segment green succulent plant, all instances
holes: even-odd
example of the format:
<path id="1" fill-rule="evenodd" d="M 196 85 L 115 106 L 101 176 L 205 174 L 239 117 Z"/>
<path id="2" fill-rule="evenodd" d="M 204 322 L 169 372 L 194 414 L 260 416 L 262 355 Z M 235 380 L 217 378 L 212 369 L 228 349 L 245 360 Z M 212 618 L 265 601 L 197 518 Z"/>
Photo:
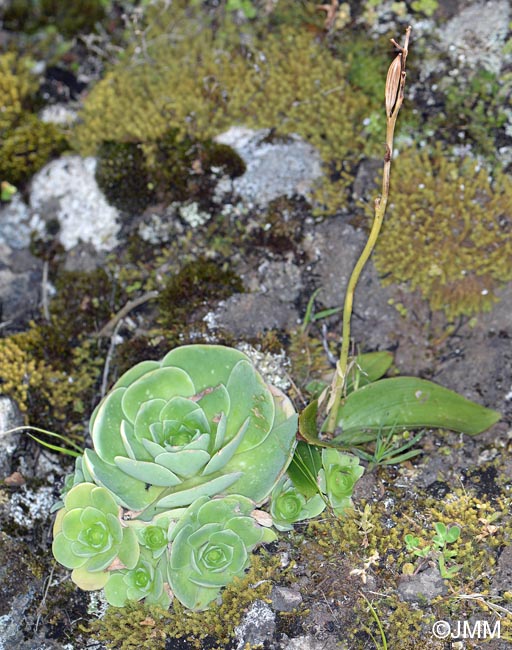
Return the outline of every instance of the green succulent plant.
<path id="1" fill-rule="evenodd" d="M 341 452 L 335 449 L 326 449 L 322 449 L 322 468 L 319 472 L 318 479 L 320 490 L 327 495 L 330 504 L 336 515 L 341 516 L 345 513 L 346 509 L 352 506 L 352 502 L 351 498 L 355 484 L 364 473 L 364 468 L 359 465 L 359 458 L 353 455 Z"/>
<path id="2" fill-rule="evenodd" d="M 244 495 L 258 504 L 265 499 L 288 466 L 294 451 L 297 416 L 289 399 L 281 392 L 265 383 L 246 355 L 234 349 L 212 345 L 191 345 L 174 349 L 160 361 L 143 361 L 125 373 L 93 413 L 90 428 L 94 449 L 85 450 L 82 468 L 85 477 L 110 490 L 120 505 L 138 513 L 138 519 L 147 520 L 165 510 L 189 505 L 198 497 L 230 493 Z"/>
<path id="3" fill-rule="evenodd" d="M 318 493 L 308 498 L 297 489 L 289 478 L 284 478 L 272 491 L 270 513 L 275 527 L 281 531 L 291 530 L 294 523 L 315 517 L 321 513 L 326 507 L 326 502 L 323 496 Z"/>
<path id="4" fill-rule="evenodd" d="M 250 553 L 258 544 L 271 542 L 276 539 L 275 533 L 269 528 L 261 527 L 252 515 L 254 511 L 254 504 L 250 499 L 237 495 L 211 500 L 207 497 L 200 497 L 192 504 L 173 530 L 171 536 L 171 549 L 168 567 L 168 580 L 174 594 L 186 607 L 196 610 L 203 610 L 219 595 L 221 588 L 232 582 L 235 577 L 241 577 L 250 562 Z"/>
<path id="5" fill-rule="evenodd" d="M 150 550 L 141 548 L 139 560 L 134 568 L 115 570 L 111 572 L 104 588 L 105 596 L 109 604 L 119 607 L 123 607 L 127 601 L 139 601 L 144 599 L 147 604 L 158 605 L 164 609 L 168 607 L 171 601 L 171 596 L 164 582 L 165 564 L 165 556 L 155 561 Z"/>
<path id="6" fill-rule="evenodd" d="M 64 497 L 64 507 L 58 512 L 53 529 L 54 539 L 52 549 L 57 562 L 72 570 L 72 580 L 83 590 L 94 590 L 103 588 L 108 581 L 109 575 L 106 569 L 117 560 L 124 566 L 130 569 L 135 567 L 139 558 L 139 546 L 135 532 L 130 528 L 122 526 L 120 518 L 120 508 L 108 491 L 91 483 L 82 483 L 73 487 Z"/>

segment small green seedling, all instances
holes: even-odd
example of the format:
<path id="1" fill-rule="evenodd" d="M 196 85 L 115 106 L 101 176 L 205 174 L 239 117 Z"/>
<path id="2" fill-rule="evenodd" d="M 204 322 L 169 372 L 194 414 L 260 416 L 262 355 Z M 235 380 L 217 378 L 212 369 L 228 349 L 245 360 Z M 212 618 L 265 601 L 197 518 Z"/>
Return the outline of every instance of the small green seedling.
<path id="1" fill-rule="evenodd" d="M 412 437 L 409 432 L 398 432 L 391 430 L 387 431 L 379 431 L 372 452 L 367 452 L 361 449 L 355 448 L 353 451 L 361 458 L 368 461 L 368 469 L 383 465 L 392 465 L 401 463 L 414 457 L 421 453 L 421 450 L 410 449 L 423 437 L 424 432 L 421 431 Z"/>
<path id="2" fill-rule="evenodd" d="M 452 578 L 460 569 L 460 565 L 455 565 L 447 566 L 447 562 L 453 561 L 457 554 L 457 550 L 452 548 L 448 548 L 448 545 L 455 543 L 460 536 L 461 530 L 459 526 L 455 525 L 448 527 L 440 521 L 434 524 L 435 533 L 432 538 L 430 544 L 426 544 L 421 538 L 412 534 L 405 535 L 404 540 L 406 544 L 408 552 L 412 553 L 418 557 L 423 558 L 433 557 L 437 560 L 441 576 L 446 579 Z"/>

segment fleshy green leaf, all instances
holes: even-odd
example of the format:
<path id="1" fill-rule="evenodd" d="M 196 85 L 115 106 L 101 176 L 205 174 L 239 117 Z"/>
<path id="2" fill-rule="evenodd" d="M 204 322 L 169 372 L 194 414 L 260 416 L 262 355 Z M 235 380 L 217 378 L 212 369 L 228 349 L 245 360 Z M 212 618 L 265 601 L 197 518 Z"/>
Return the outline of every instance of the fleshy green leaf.
<path id="1" fill-rule="evenodd" d="M 120 388 L 112 391 L 106 397 L 100 404 L 91 423 L 90 428 L 94 448 L 99 457 L 106 462 L 113 464 L 115 456 L 122 455 L 126 453 L 122 439 L 120 435 L 120 428 L 121 422 L 124 417 L 122 406 L 122 401 L 126 388 Z"/>
<path id="2" fill-rule="evenodd" d="M 338 425 L 344 432 L 334 439 L 337 444 L 355 444 L 374 439 L 376 431 L 383 430 L 407 428 L 438 427 L 473 435 L 486 430 L 500 419 L 500 414 L 468 400 L 456 393 L 429 381 L 412 377 L 395 377 L 381 380 L 363 387 L 347 396 L 339 411 Z"/>
<path id="3" fill-rule="evenodd" d="M 98 487 L 92 483 L 82 483 L 75 486 L 69 491 L 65 497 L 64 502 L 67 510 L 70 510 L 74 508 L 83 508 L 86 504 L 90 503 L 92 491 Z"/>
<path id="4" fill-rule="evenodd" d="M 137 364 L 124 373 L 116 382 L 113 387 L 113 389 L 120 387 L 128 387 L 145 375 L 161 367 L 161 363 L 153 360 L 146 360 Z"/>
<path id="5" fill-rule="evenodd" d="M 71 548 L 70 540 L 66 538 L 63 533 L 59 533 L 54 538 L 52 545 L 52 552 L 57 561 L 68 569 L 73 569 L 81 566 L 85 563 L 86 558 L 75 555 Z"/>
<path id="6" fill-rule="evenodd" d="M 248 361 L 248 357 L 236 349 L 215 345 L 204 345 L 199 344 L 178 347 L 169 352 L 162 360 L 162 366 L 173 366 L 183 369 L 190 375 L 198 393 L 221 384 L 226 384 L 233 368 L 238 361 L 243 360 Z"/>
<path id="7" fill-rule="evenodd" d="M 166 399 L 159 398 L 157 399 L 151 399 L 142 403 L 138 409 L 133 423 L 134 433 L 137 440 L 142 441 L 145 439 L 152 440 L 153 438 L 151 434 L 150 425 L 161 420 L 160 415 L 167 403 Z"/>
<path id="8" fill-rule="evenodd" d="M 275 407 L 272 395 L 260 376 L 249 361 L 243 360 L 238 362 L 233 369 L 226 386 L 231 399 L 231 407 L 227 419 L 227 428 L 228 436 L 233 437 L 240 429 L 246 420 L 249 419 L 249 425 L 244 439 L 240 447 L 240 452 L 244 452 L 260 444 L 268 435 L 272 427 L 275 414 Z"/>
<path id="9" fill-rule="evenodd" d="M 318 409 L 318 400 L 312 400 L 303 410 L 300 414 L 298 422 L 299 433 L 302 438 L 310 444 L 322 447 L 328 447 L 335 446 L 330 441 L 321 439 L 319 436 L 320 430 L 317 423 Z"/>
<path id="10" fill-rule="evenodd" d="M 169 487 L 179 485 L 182 481 L 172 471 L 164 467 L 153 462 L 140 461 L 134 460 L 124 457 L 116 457 L 115 461 L 120 470 L 129 476 L 147 484 L 162 487 Z"/>
<path id="11" fill-rule="evenodd" d="M 118 551 L 118 556 L 121 563 L 129 569 L 132 569 L 138 563 L 140 549 L 135 531 L 130 528 L 123 528 L 123 539 Z"/>
<path id="12" fill-rule="evenodd" d="M 105 585 L 104 590 L 105 598 L 109 604 L 115 607 L 123 607 L 126 603 L 128 586 L 124 579 L 124 572 L 116 571 L 110 574 L 108 581 Z"/>
<path id="13" fill-rule="evenodd" d="M 236 481 L 241 475 L 241 473 L 233 473 L 229 474 L 225 474 L 190 488 L 172 492 L 172 493 L 158 500 L 158 509 L 167 508 L 176 508 L 181 506 L 188 505 L 201 496 L 212 496 L 220 494 Z"/>
<path id="14" fill-rule="evenodd" d="M 173 397 L 177 396 L 190 397 L 196 392 L 190 376 L 184 371 L 178 368 L 161 367 L 146 374 L 137 381 L 130 385 L 125 391 L 122 398 L 122 408 L 128 419 L 133 422 L 137 415 L 138 411 L 142 404 L 150 400 L 157 399 L 169 400 Z"/>
<path id="15" fill-rule="evenodd" d="M 225 445 L 214 454 L 212 456 L 202 473 L 203 476 L 212 474 L 222 469 L 238 450 L 241 443 L 246 433 L 249 423 L 249 419 L 245 420 L 237 434 Z"/>
<path id="16" fill-rule="evenodd" d="M 185 449 L 174 452 L 164 452 L 155 457 L 156 463 L 185 478 L 189 478 L 198 474 L 200 474 L 200 470 L 206 465 L 210 458 L 209 454 L 206 451 L 198 449 Z"/>
<path id="17" fill-rule="evenodd" d="M 87 591 L 93 591 L 104 588 L 109 578 L 109 572 L 105 571 L 90 572 L 82 566 L 73 570 L 71 574 L 71 577 L 74 583 L 81 589 Z"/>
<path id="18" fill-rule="evenodd" d="M 273 429 L 260 447 L 237 453 L 229 463 L 224 467 L 223 471 L 241 471 L 241 477 L 233 487 L 228 489 L 226 493 L 235 494 L 240 494 L 250 498 L 257 503 L 262 503 L 272 490 L 275 485 L 286 470 L 294 453 L 297 428 L 297 415 L 295 414 Z"/>
<path id="19" fill-rule="evenodd" d="M 143 510 L 153 502 L 163 491 L 162 487 L 147 486 L 144 482 L 131 477 L 122 471 L 118 467 L 104 463 L 94 451 L 86 449 L 84 453 L 84 466 L 98 484 L 110 490 L 121 505 L 131 510 Z"/>

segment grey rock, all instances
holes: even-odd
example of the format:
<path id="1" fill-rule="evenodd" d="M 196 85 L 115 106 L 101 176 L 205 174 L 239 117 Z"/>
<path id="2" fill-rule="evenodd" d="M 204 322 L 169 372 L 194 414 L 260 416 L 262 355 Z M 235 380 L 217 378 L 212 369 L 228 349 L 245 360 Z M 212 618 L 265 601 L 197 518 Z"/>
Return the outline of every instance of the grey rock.
<path id="1" fill-rule="evenodd" d="M 468 398 L 500 411 L 505 421 L 512 422 L 512 347 L 510 343 L 512 336 L 512 282 L 498 292 L 500 300 L 489 313 L 479 315 L 472 327 L 466 326 L 460 329 L 457 338 L 446 355 L 446 359 L 434 376 L 435 381 L 461 393 Z"/>
<path id="2" fill-rule="evenodd" d="M 333 636 L 322 639 L 316 639 L 314 636 L 308 635 L 303 636 L 291 639 L 283 645 L 283 650 L 343 650 L 346 646 L 340 644 L 340 640 Z"/>
<path id="3" fill-rule="evenodd" d="M 276 611 L 283 611 L 288 612 L 292 611 L 300 605 L 302 601 L 302 595 L 296 590 L 276 585 L 273 586 L 271 594 L 272 606 Z"/>
<path id="4" fill-rule="evenodd" d="M 226 186 L 218 188 L 218 194 L 222 195 L 223 191 L 233 191 L 249 203 L 264 205 L 281 196 L 291 196 L 295 195 L 306 196 L 312 187 L 314 180 L 321 176 L 321 159 L 315 149 L 295 135 L 291 135 L 284 141 L 267 142 L 270 132 L 266 130 L 255 131 L 244 127 L 233 127 L 216 138 L 218 142 L 229 145 L 236 150 L 246 164 L 246 170 L 243 175 L 231 181 L 226 180 Z"/>
<path id="5" fill-rule="evenodd" d="M 30 210 L 19 194 L 15 194 L 9 202 L 0 206 L 0 244 L 4 244 L 11 248 L 20 249 L 28 247 L 30 243 L 30 235 L 32 227 L 30 220 Z"/>
<path id="6" fill-rule="evenodd" d="M 346 288 L 355 263 L 367 240 L 367 236 L 362 230 L 358 230 L 336 217 L 332 217 L 317 226 L 306 235 L 304 245 L 312 264 L 311 276 L 315 278 L 315 286 L 321 289 L 317 300 L 325 307 L 339 307 L 343 304 Z M 392 294 L 388 289 L 381 286 L 376 270 L 370 260 L 364 269 L 355 292 L 351 334 L 355 341 L 368 349 L 385 349 L 396 344 L 396 333 L 399 314 L 389 303 Z"/>
<path id="7" fill-rule="evenodd" d="M 64 267 L 65 271 L 91 272 L 103 265 L 105 260 L 105 252 L 97 251 L 91 243 L 80 243 L 70 250 L 66 256 Z"/>
<path id="8" fill-rule="evenodd" d="M 207 322 L 213 327 L 219 327 L 227 329 L 241 338 L 255 336 L 267 330 L 274 329 L 294 329 L 299 321 L 299 314 L 295 306 L 294 302 L 299 296 L 302 287 L 301 270 L 291 259 L 280 261 L 263 261 L 255 271 L 249 269 L 244 275 L 244 285 L 249 293 L 243 294 L 236 294 L 219 304 L 218 308 L 206 317 Z"/>
<path id="9" fill-rule="evenodd" d="M 276 618 L 274 613 L 266 603 L 258 600 L 253 603 L 239 625 L 235 629 L 235 637 L 237 644 L 237 650 L 241 650 L 247 646 L 253 647 L 254 646 L 262 645 L 267 641 L 271 641 L 274 635 L 276 627 Z"/>
<path id="10" fill-rule="evenodd" d="M 431 567 L 416 575 L 402 577 L 398 586 L 398 594 L 401 599 L 408 602 L 420 602 L 425 601 L 430 602 L 437 596 L 446 594 L 448 590 L 443 580 L 437 567 Z"/>
<path id="11" fill-rule="evenodd" d="M 8 431 L 23 424 L 23 419 L 20 411 L 15 401 L 11 398 L 5 395 L 0 395 L 0 481 L 10 475 L 12 470 L 12 458 L 18 444 L 19 439 L 21 432 L 5 433 Z"/>
<path id="12" fill-rule="evenodd" d="M 284 303 L 274 294 L 235 294 L 225 301 L 221 302 L 215 312 L 207 315 L 205 319 L 212 328 L 225 328 L 238 337 L 253 337 L 272 329 L 290 329 L 295 327 L 299 319 L 299 314 L 293 305 L 289 303 Z"/>
<path id="13" fill-rule="evenodd" d="M 456 65 L 470 65 L 476 68 L 482 67 L 496 74 L 500 73 L 502 67 L 505 62 L 502 50 L 509 28 L 511 13 L 510 3 L 506 0 L 492 0 L 488 2 L 477 2 L 466 7 L 450 20 L 439 30 L 440 42 Z"/>
<path id="14" fill-rule="evenodd" d="M 497 596 L 506 591 L 510 591 L 512 583 L 512 546 L 506 546 L 503 550 L 498 560 L 497 566 L 497 570 L 492 580 L 490 591 L 492 596 Z"/>
<path id="15" fill-rule="evenodd" d="M 31 255 L 28 250 L 21 250 L 13 249 L 4 243 L 0 242 L 0 320 L 5 323 L 9 323 L 19 318 L 30 316 L 38 307 L 39 302 L 42 272 L 42 262 Z"/>
<path id="16" fill-rule="evenodd" d="M 282 261 L 272 261 L 264 260 L 258 268 L 255 276 L 248 278 L 246 282 L 248 290 L 252 292 L 259 292 L 273 295 L 282 302 L 293 302 L 298 298 L 302 288 L 301 273 L 300 268 L 290 260 Z"/>
<path id="17" fill-rule="evenodd" d="M 95 179 L 96 160 L 91 157 L 85 158 L 75 155 L 62 157 L 49 163 L 34 176 L 31 187 L 30 202 L 34 215 L 43 221 L 58 219 L 60 226 L 58 237 L 65 250 L 69 250 L 81 242 L 88 242 L 97 250 L 110 251 L 117 245 L 117 235 L 120 227 L 117 221 L 118 215 L 117 209 L 108 204 Z"/>

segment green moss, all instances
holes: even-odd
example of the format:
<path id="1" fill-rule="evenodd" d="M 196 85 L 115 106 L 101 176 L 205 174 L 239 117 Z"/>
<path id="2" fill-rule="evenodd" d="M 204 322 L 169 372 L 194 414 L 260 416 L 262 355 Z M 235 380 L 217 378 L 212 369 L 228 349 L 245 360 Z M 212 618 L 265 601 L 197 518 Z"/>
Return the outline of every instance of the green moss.
<path id="1" fill-rule="evenodd" d="M 83 421 L 95 400 L 97 383 L 104 366 L 105 347 L 91 336 L 109 320 L 115 305 L 115 290 L 106 272 L 101 269 L 91 273 L 63 272 L 54 280 L 58 292 L 50 305 L 50 322 L 32 323 L 27 331 L 0 340 L 0 384 L 2 392 L 10 395 L 16 400 L 29 423 L 54 431 L 83 437 Z"/>
<path id="2" fill-rule="evenodd" d="M 51 25 L 56 27 L 63 36 L 72 37 L 79 33 L 87 33 L 92 31 L 97 23 L 105 18 L 105 3 L 101 0 L 77 0 L 73 2 L 65 3 L 58 0 L 11 0 L 4 12 L 3 21 L 6 29 L 31 33 Z"/>
<path id="3" fill-rule="evenodd" d="M 411 290 L 418 289 L 433 309 L 444 311 L 449 319 L 489 310 L 496 301 L 496 289 L 512 278 L 512 241 L 509 234 L 512 205 L 512 181 L 498 169 L 490 180 L 488 171 L 473 159 L 449 160 L 438 147 L 430 154 L 413 150 L 405 151 L 396 161 L 392 189 L 393 197 L 375 252 L 375 264 L 385 284 L 396 282 L 406 283 Z"/>
<path id="4" fill-rule="evenodd" d="M 511 526 L 508 519 L 510 496 L 477 494 L 468 484 L 462 489 L 457 488 L 445 495 L 441 501 L 418 489 L 410 500 L 404 501 L 398 489 L 394 507 L 392 488 L 388 505 L 382 499 L 371 503 L 359 502 L 358 509 L 351 512 L 341 521 L 324 513 L 321 519 L 309 523 L 303 543 L 295 546 L 296 560 L 300 566 L 305 566 L 308 577 L 307 597 L 324 597 L 342 600 L 344 606 L 336 612 L 340 619 L 341 640 L 350 640 L 350 647 L 359 650 L 368 647 L 371 632 L 380 641 L 380 635 L 366 603 L 360 597 L 361 591 L 366 592 L 385 630 L 388 647 L 409 650 L 419 647 L 437 648 L 437 640 L 432 644 L 431 626 L 425 623 L 441 620 L 465 620 L 472 616 L 482 619 L 482 612 L 492 612 L 492 599 L 488 595 L 497 560 L 502 548 L 510 543 Z M 434 522 L 443 522 L 446 526 L 457 524 L 461 530 L 460 538 L 451 546 L 457 553 L 454 560 L 461 568 L 447 583 L 449 589 L 447 595 L 420 605 L 400 601 L 396 588 L 406 563 L 425 564 L 425 560 L 417 558 L 407 551 L 403 536 L 410 532 L 428 541 L 434 533 Z M 468 594 L 481 594 L 487 604 L 466 599 Z M 369 595 L 363 578 L 374 580 Z M 512 617 L 504 617 L 504 628 L 512 623 Z M 378 554 L 373 562 L 368 563 L 375 550 Z M 380 477 L 386 481 L 387 468 Z M 360 571 L 354 575 L 353 568 Z"/>
<path id="5" fill-rule="evenodd" d="M 163 650 L 166 646 L 166 638 L 186 641 L 190 647 L 200 649 L 204 647 L 215 649 L 225 648 L 234 636 L 234 629 L 239 623 L 250 604 L 256 600 L 268 600 L 273 583 L 280 573 L 278 557 L 261 553 L 254 556 L 250 567 L 243 579 L 237 579 L 222 591 L 222 604 L 215 603 L 205 612 L 189 612 L 176 600 L 169 611 L 136 603 L 124 608 L 109 608 L 104 617 L 89 624 L 86 632 L 94 638 L 104 643 L 108 649 L 125 650 L 144 648 Z"/>
<path id="6" fill-rule="evenodd" d="M 181 134 L 177 128 L 167 130 L 154 146 L 148 146 L 148 158 L 151 180 L 155 187 L 158 198 L 168 203 L 175 201 L 198 200 L 203 204 L 208 202 L 215 186 L 218 175 L 226 174 L 234 178 L 245 172 L 245 164 L 238 154 L 229 146 L 216 143 L 210 139 L 199 140 L 186 134 Z"/>
<path id="7" fill-rule="evenodd" d="M 34 589 L 34 583 L 41 587 L 47 568 L 41 560 L 37 551 L 18 539 L 14 539 L 1 530 L 0 535 L 0 555 L 2 559 L 0 567 L 0 616 L 8 614 L 12 603 L 19 595 Z"/>
<path id="8" fill-rule="evenodd" d="M 465 76 L 462 83 L 460 74 L 454 77 L 446 76 L 439 80 L 437 86 L 442 108 L 429 116 L 427 127 L 435 132 L 437 137 L 454 144 L 461 142 L 474 145 L 477 151 L 493 158 L 497 147 L 496 141 L 501 129 L 507 122 L 508 112 L 507 106 L 510 102 L 510 95 L 512 91 L 512 75 L 507 74 L 500 78 L 487 70 L 478 70 Z"/>
<path id="9" fill-rule="evenodd" d="M 235 177 L 244 173 L 245 165 L 240 156 L 230 147 L 210 140 L 200 141 L 179 133 L 178 129 L 169 129 L 157 143 L 147 144 L 109 141 L 101 144 L 97 156 L 96 180 L 111 204 L 129 213 L 141 212 L 152 202 L 159 201 L 169 203 L 197 199 L 204 203 L 208 203 L 215 186 L 217 177 L 224 174 Z"/>
<path id="10" fill-rule="evenodd" d="M 153 198 L 153 193 L 147 174 L 145 157 L 140 144 L 108 141 L 101 144 L 98 151 L 95 175 L 96 181 L 110 203 L 116 207 L 131 214 L 141 212 L 149 205 Z"/>
<path id="11" fill-rule="evenodd" d="M 262 246 L 279 254 L 288 254 L 292 252 L 299 254 L 298 247 L 302 239 L 302 231 L 305 218 L 309 215 L 309 208 L 306 202 L 283 197 L 279 197 L 269 203 L 266 213 L 262 216 L 259 227 L 251 231 L 249 238 L 251 245 Z"/>
<path id="12" fill-rule="evenodd" d="M 66 360 L 65 350 L 75 345 L 86 337 L 100 330 L 107 322 L 116 310 L 123 299 L 123 293 L 120 287 L 116 286 L 106 271 L 101 268 L 90 272 L 70 271 L 60 271 L 55 278 L 56 295 L 50 303 L 50 313 L 52 322 L 48 328 L 43 324 L 45 345 L 45 352 L 41 351 L 47 359 Z"/>
<path id="13" fill-rule="evenodd" d="M 73 437 L 77 436 L 78 443 L 83 440 L 83 420 L 93 401 L 96 384 L 104 364 L 103 353 L 95 342 L 85 341 L 75 347 L 71 347 L 68 342 L 59 339 L 60 356 L 55 354 L 56 342 L 53 330 L 59 326 L 54 323 L 43 327 L 33 324 L 29 330 L 0 340 L 0 390 L 15 399 L 28 423 Z"/>
<path id="14" fill-rule="evenodd" d="M 37 78 L 30 72 L 31 61 L 25 57 L 19 57 L 14 53 L 8 53 L 0 56 L 0 105 L 2 109 L 0 113 L 0 135 L 6 138 L 7 132 L 21 117 L 23 113 L 29 106 L 31 97 L 37 89 Z"/>
<path id="15" fill-rule="evenodd" d="M 256 128 L 273 127 L 278 135 L 297 133 L 316 147 L 327 164 L 335 189 L 317 194 L 318 200 L 329 199 L 339 206 L 347 195 L 338 193 L 349 184 L 351 170 L 362 154 L 365 145 L 363 121 L 368 112 L 369 98 L 349 87 L 347 63 L 339 56 L 332 56 L 327 43 L 318 41 L 305 27 L 292 29 L 283 25 L 260 35 L 247 35 L 242 42 L 239 34 L 225 23 L 216 31 L 195 20 L 190 9 L 186 15 L 173 8 L 166 12 L 165 20 L 172 21 L 174 40 L 157 37 L 166 31 L 159 13 L 161 26 L 149 25 L 147 61 L 126 58 L 109 72 L 92 90 L 85 103 L 81 123 L 75 130 L 75 144 L 83 154 L 94 152 L 102 140 L 133 141 L 158 144 L 170 128 L 177 130 L 177 138 L 190 137 L 201 140 L 212 137 L 237 123 Z"/>
<path id="16" fill-rule="evenodd" d="M 0 177 L 16 185 L 25 182 L 51 159 L 66 149 L 67 145 L 66 139 L 55 125 L 44 123 L 34 115 L 28 114 L 22 118 L 20 122 L 5 135 L 0 147 Z"/>
<path id="17" fill-rule="evenodd" d="M 182 333 L 184 322 L 189 327 L 194 318 L 199 321 L 203 314 L 197 315 L 198 310 L 210 301 L 217 301 L 225 299 L 234 293 L 243 292 L 243 285 L 240 279 L 231 269 L 219 267 L 214 261 L 203 259 L 187 263 L 179 272 L 169 278 L 159 297 L 159 322 L 164 328 L 171 329 L 180 328 Z"/>

